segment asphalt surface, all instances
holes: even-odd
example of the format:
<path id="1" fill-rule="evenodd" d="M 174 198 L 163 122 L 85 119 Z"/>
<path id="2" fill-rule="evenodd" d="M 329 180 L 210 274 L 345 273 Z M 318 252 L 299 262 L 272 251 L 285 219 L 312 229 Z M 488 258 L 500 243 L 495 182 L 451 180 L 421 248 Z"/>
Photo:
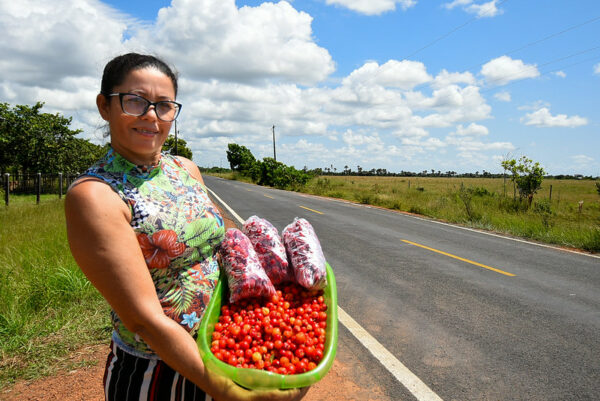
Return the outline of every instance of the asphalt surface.
<path id="1" fill-rule="evenodd" d="M 296 217 L 304 217 L 312 224 L 321 242 L 325 256 L 335 272 L 338 291 L 338 304 L 370 334 L 443 400 L 600 400 L 600 258 L 478 232 L 392 211 L 206 176 L 205 183 L 243 219 L 256 215 L 267 219 L 281 230 Z M 345 358 L 357 364 L 356 383 L 376 383 L 388 399 L 417 399 L 340 324 L 338 358 Z"/>

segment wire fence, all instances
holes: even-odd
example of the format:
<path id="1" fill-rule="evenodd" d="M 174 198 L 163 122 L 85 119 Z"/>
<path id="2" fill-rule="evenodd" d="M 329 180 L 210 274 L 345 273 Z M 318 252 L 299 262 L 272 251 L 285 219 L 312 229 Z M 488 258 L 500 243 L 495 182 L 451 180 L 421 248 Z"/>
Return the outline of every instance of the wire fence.
<path id="1" fill-rule="evenodd" d="M 41 194 L 56 194 L 60 199 L 65 194 L 68 187 L 79 175 L 79 173 L 74 173 L 62 174 L 64 173 L 49 174 L 35 173 L 37 174 L 21 173 L 13 174 L 5 173 L 2 176 L 2 189 L 5 205 L 9 205 L 11 195 L 35 194 L 37 202 L 39 205 Z"/>

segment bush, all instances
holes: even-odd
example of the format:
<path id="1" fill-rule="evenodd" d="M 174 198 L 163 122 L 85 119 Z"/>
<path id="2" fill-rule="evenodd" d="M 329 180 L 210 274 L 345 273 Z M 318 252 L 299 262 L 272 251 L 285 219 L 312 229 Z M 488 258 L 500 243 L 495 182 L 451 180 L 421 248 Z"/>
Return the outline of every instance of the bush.
<path id="1" fill-rule="evenodd" d="M 475 196 L 483 197 L 484 196 L 493 196 L 494 194 L 488 191 L 486 188 L 482 187 L 476 187 L 474 188 L 470 188 L 471 193 Z"/>
<path id="2" fill-rule="evenodd" d="M 528 209 L 528 204 L 520 199 L 502 198 L 498 205 L 500 210 L 510 213 L 517 213 L 526 212 Z"/>
<path id="3" fill-rule="evenodd" d="M 294 167 L 288 166 L 271 158 L 267 157 L 260 161 L 254 163 L 250 170 L 250 175 L 253 181 L 261 185 L 271 186 L 281 189 L 289 189 L 296 190 L 307 183 L 312 177 L 309 173 L 300 170 L 296 170 Z"/>

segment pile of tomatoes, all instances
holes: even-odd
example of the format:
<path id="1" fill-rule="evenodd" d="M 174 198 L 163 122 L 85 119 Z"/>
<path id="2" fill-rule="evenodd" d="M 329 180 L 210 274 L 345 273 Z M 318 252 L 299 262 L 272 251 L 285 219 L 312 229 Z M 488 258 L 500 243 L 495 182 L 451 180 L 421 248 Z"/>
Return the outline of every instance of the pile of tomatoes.
<path id="1" fill-rule="evenodd" d="M 260 369 L 280 374 L 296 374 L 306 372 L 315 368 L 323 357 L 326 336 L 327 320 L 327 307 L 324 301 L 322 290 L 308 290 L 294 283 L 286 283 L 277 288 L 276 294 L 268 299 L 249 299 L 222 306 L 221 314 L 212 334 L 211 352 L 220 360 L 236 367 Z"/>

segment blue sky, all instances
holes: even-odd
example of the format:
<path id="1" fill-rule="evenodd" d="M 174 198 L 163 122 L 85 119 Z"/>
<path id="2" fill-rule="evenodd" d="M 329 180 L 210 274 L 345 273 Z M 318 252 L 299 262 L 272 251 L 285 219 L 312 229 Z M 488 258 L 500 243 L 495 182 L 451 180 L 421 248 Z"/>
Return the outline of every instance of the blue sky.
<path id="1" fill-rule="evenodd" d="M 80 0 L 76 3 L 58 0 L 50 5 L 41 0 L 0 3 L 0 29 L 7 40 L 0 47 L 6 56 L 0 64 L 0 101 L 18 104 L 45 101 L 47 110 L 73 117 L 73 126 L 84 130 L 83 135 L 101 144 L 103 126 L 93 106 L 102 67 L 111 57 L 126 51 L 149 52 L 163 57 L 177 68 L 181 76 L 179 100 L 185 105 L 178 124 L 179 132 L 194 151 L 194 161 L 201 166 L 226 165 L 225 149 L 230 142 L 246 145 L 258 158 L 272 156 L 271 125 L 276 125 L 277 159 L 295 167 L 374 168 L 415 171 L 432 170 L 466 172 L 499 171 L 502 158 L 525 155 L 541 163 L 550 174 L 580 174 L 600 176 L 600 100 L 600 2 L 593 0 L 567 1 L 387 0 L 313 0 L 281 2 L 217 0 L 129 1 Z"/>

